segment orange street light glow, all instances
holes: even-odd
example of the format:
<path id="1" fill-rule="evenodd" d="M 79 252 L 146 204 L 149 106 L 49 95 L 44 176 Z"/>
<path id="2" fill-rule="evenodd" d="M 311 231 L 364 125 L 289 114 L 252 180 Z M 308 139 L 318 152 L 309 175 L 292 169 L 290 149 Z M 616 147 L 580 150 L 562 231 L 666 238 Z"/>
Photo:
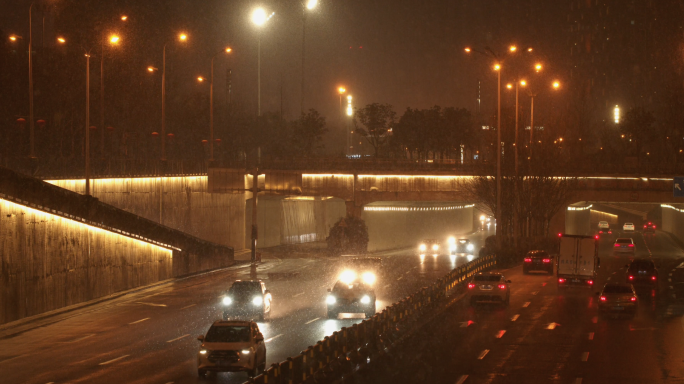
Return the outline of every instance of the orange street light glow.
<path id="1" fill-rule="evenodd" d="M 10 38 L 9 39 L 14 42 L 17 40 L 17 36 L 13 35 L 12 35 L 8 37 Z"/>
<path id="2" fill-rule="evenodd" d="M 119 36 L 113 35 L 112 35 L 109 40 L 110 40 L 110 43 L 114 44 L 118 44 L 119 40 L 120 40 Z"/>
<path id="3" fill-rule="evenodd" d="M 231 47 L 227 47 L 225 50 L 226 53 L 230 53 L 232 52 L 232 48 Z"/>
<path id="4" fill-rule="evenodd" d="M 338 90 L 339 94 L 344 94 L 346 91 L 347 90 L 343 87 L 339 87 Z"/>
<path id="5" fill-rule="evenodd" d="M 187 39 L 187 35 L 183 33 L 182 32 L 179 36 L 179 40 L 182 41 L 186 41 Z"/>
<path id="6" fill-rule="evenodd" d="M 527 83 L 525 80 L 521 80 L 520 83 L 520 85 L 524 87 L 525 85 L 526 87 Z"/>
<path id="7" fill-rule="evenodd" d="M 560 83 L 557 81 L 556 80 L 553 84 L 553 88 L 558 89 L 560 87 Z"/>
<path id="8" fill-rule="evenodd" d="M 126 21 L 128 17 L 129 16 L 124 15 L 122 17 L 121 15 L 121 20 L 124 21 Z"/>
<path id="9" fill-rule="evenodd" d="M 494 66 L 494 70 L 499 71 L 501 68 L 500 64 L 495 64 Z"/>
<path id="10" fill-rule="evenodd" d="M 510 84 L 508 84 L 505 86 L 509 89 L 512 89 L 513 85 L 512 87 L 512 84 L 508 83 Z"/>
<path id="11" fill-rule="evenodd" d="M 201 77 L 199 77 L 196 79 L 200 82 L 203 82 L 205 79 L 204 78 L 200 76 Z"/>
<path id="12" fill-rule="evenodd" d="M 151 67 L 147 67 L 148 72 L 153 72 L 157 69 L 156 68 L 149 66 Z"/>
<path id="13" fill-rule="evenodd" d="M 533 47 L 532 49 L 531 47 L 527 49 L 528 52 L 532 52 L 533 51 Z"/>
<path id="14" fill-rule="evenodd" d="M 67 41 L 62 37 L 58 37 L 57 40 L 59 43 L 63 44 Z"/>
<path id="15" fill-rule="evenodd" d="M 509 48 L 510 52 L 515 52 L 517 51 L 517 47 L 516 46 L 512 46 Z"/>
<path id="16" fill-rule="evenodd" d="M 536 64 L 535 66 L 535 70 L 538 71 L 540 71 L 542 69 L 542 65 L 540 64 Z"/>
<path id="17" fill-rule="evenodd" d="M 469 52 L 467 53 L 471 52 L 471 48 L 466 47 L 465 50 L 465 52 Z"/>

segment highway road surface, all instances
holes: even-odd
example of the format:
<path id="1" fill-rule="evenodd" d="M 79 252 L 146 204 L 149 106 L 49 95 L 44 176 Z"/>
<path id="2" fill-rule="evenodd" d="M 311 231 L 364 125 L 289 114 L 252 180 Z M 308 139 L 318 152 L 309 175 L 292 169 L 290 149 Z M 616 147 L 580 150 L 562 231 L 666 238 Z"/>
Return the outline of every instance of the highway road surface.
<path id="1" fill-rule="evenodd" d="M 618 315 L 602 315 L 598 313 L 595 293 L 608 281 L 625 282 L 625 267 L 632 257 L 612 254 L 612 241 L 602 240 L 600 244 L 601 267 L 595 288 L 558 291 L 555 277 L 545 274 L 523 275 L 520 266 L 502 272 L 512 281 L 510 306 L 506 307 L 483 305 L 471 307 L 463 299 L 452 305 L 418 336 L 415 349 L 416 363 L 397 374 L 405 382 L 460 383 L 539 383 L 608 384 L 680 383 L 684 382 L 684 324 L 682 317 L 684 306 L 671 296 L 673 283 L 684 280 L 684 268 L 676 268 L 684 257 L 681 249 L 666 233 L 658 232 L 654 235 L 633 234 L 637 248 L 636 257 L 653 259 L 659 267 L 660 281 L 658 290 L 639 290 L 639 310 L 635 318 Z"/>
<path id="2" fill-rule="evenodd" d="M 205 333 L 213 321 L 221 317 L 221 297 L 236 279 L 248 279 L 254 274 L 265 281 L 273 296 L 273 312 L 271 321 L 259 323 L 267 344 L 267 365 L 285 360 L 341 328 L 359 322 L 363 319 L 327 320 L 324 299 L 337 278 L 332 273 L 336 259 L 319 257 L 265 261 L 253 272 L 248 265 L 183 279 L 146 289 L 115 299 L 63 314 L 31 325 L 23 332 L 9 336 L 11 330 L 0 333 L 0 380 L 3 384 L 26 383 L 181 383 L 202 382 L 197 376 L 196 356 L 200 343 L 195 337 Z M 465 256 L 456 257 L 427 255 L 422 261 L 414 249 L 382 253 L 388 274 L 377 282 L 378 311 L 429 284 L 455 267 L 468 262 Z M 247 378 L 247 373 L 223 373 L 212 379 L 219 383 L 243 383 Z M 487 231 L 469 236 L 478 249 L 483 245 Z M 298 271 L 299 276 L 271 280 L 268 273 L 285 274 Z"/>

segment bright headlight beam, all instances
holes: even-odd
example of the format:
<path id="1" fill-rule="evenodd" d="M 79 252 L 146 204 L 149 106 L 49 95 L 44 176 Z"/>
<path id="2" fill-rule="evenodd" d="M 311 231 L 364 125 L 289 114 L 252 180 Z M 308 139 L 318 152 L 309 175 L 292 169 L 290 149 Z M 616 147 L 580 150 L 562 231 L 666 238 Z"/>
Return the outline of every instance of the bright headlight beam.
<path id="1" fill-rule="evenodd" d="M 345 284 L 349 284 L 353 283 L 356 279 L 356 273 L 350 270 L 346 270 L 341 273 L 339 280 L 343 282 Z"/>
<path id="2" fill-rule="evenodd" d="M 419 248 L 421 251 L 425 251 L 426 250 L 426 246 L 425 244 L 421 244 L 419 247 Z"/>
<path id="3" fill-rule="evenodd" d="M 252 303 L 255 305 L 261 305 L 263 302 L 263 298 L 259 296 L 253 298 Z"/>
<path id="4" fill-rule="evenodd" d="M 364 304 L 369 304 L 371 301 L 370 297 L 368 295 L 364 295 L 360 300 L 361 303 Z"/>
<path id="5" fill-rule="evenodd" d="M 371 285 L 375 283 L 376 279 L 376 277 L 374 273 L 370 272 L 365 272 L 362 277 L 365 284 Z"/>
<path id="6" fill-rule="evenodd" d="M 336 298 L 334 296 L 330 295 L 326 297 L 326 303 L 331 305 L 336 303 Z"/>
<path id="7" fill-rule="evenodd" d="M 229 297 L 224 297 L 222 300 L 223 305 L 225 305 L 227 306 L 232 304 L 232 299 Z"/>
<path id="8" fill-rule="evenodd" d="M 241 353 L 245 355 L 251 354 L 250 353 L 251 351 L 249 350 L 242 350 Z"/>

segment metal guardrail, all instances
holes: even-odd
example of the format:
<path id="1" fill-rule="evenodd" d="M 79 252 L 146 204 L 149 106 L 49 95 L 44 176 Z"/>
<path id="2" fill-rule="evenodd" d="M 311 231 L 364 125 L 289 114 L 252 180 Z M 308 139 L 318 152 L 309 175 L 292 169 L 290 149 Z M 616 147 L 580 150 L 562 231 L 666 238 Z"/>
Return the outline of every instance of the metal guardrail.
<path id="1" fill-rule="evenodd" d="M 497 265 L 496 255 L 482 257 L 455 269 L 431 285 L 386 308 L 375 316 L 351 327 L 345 327 L 311 346 L 299 354 L 279 363 L 273 364 L 261 374 L 248 380 L 243 384 L 271 384 L 328 383 L 340 382 L 346 377 L 375 364 L 381 363 L 391 349 L 397 346 L 410 335 L 420 328 L 420 321 L 428 312 L 445 303 L 448 292 L 454 289 L 476 273 Z"/>

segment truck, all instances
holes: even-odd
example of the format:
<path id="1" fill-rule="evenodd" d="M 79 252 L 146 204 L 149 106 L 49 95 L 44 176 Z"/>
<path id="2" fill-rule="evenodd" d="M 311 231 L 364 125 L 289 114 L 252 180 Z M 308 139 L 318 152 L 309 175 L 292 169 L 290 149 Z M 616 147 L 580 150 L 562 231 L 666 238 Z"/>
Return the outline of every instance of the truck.
<path id="1" fill-rule="evenodd" d="M 600 264 L 600 260 L 598 256 L 598 240 L 594 237 L 590 236 L 572 235 L 560 234 L 560 241 L 559 252 L 557 260 L 557 278 L 558 288 L 561 289 L 574 286 L 592 288 L 596 278 L 596 271 Z"/>

